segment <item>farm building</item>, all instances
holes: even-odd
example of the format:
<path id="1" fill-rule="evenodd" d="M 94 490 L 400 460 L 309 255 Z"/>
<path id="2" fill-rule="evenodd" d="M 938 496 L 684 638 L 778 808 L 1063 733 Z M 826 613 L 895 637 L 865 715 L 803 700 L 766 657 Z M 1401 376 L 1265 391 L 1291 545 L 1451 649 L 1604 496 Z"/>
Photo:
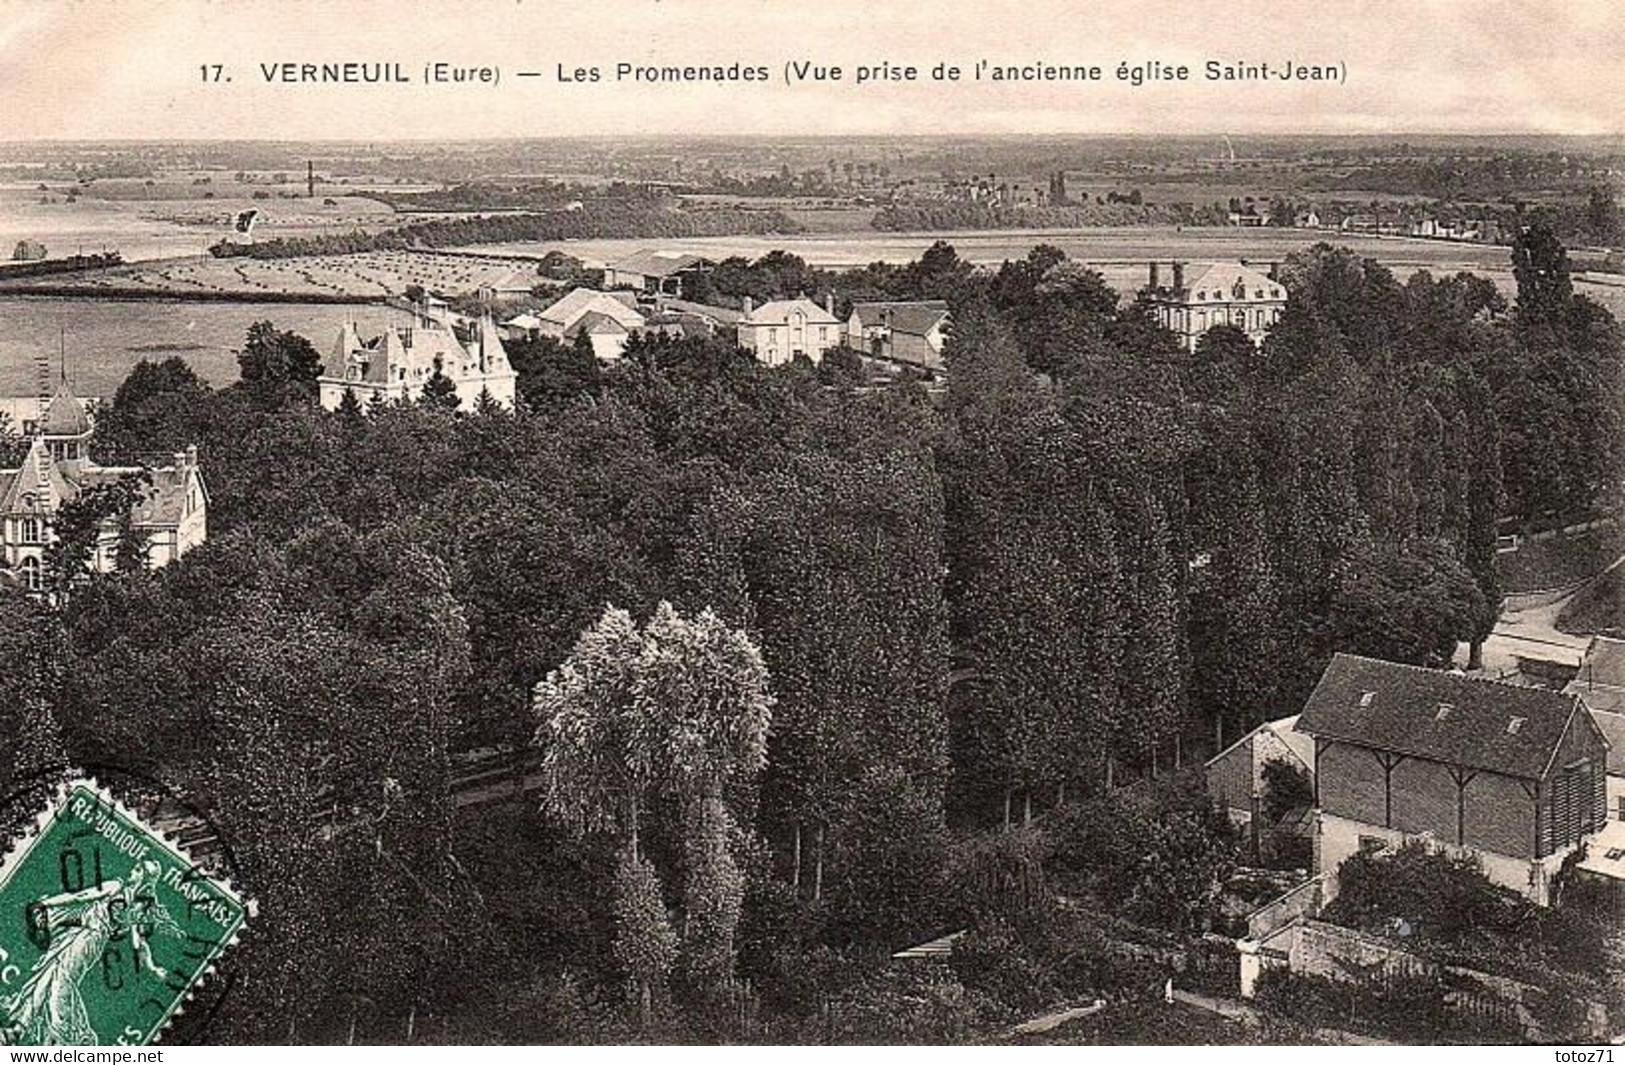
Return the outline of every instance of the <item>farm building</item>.
<path id="1" fill-rule="evenodd" d="M 1315 840 L 1316 871 L 1328 874 L 1327 889 L 1335 892 L 1335 870 L 1353 853 L 1421 837 L 1458 853 L 1476 855 L 1490 879 L 1546 904 L 1552 879 L 1565 859 L 1605 825 L 1608 741 L 1578 696 L 1341 654 L 1327 667 L 1298 720 L 1296 728 L 1314 738 L 1313 766 L 1318 818 Z"/>
<path id="2" fill-rule="evenodd" d="M 709 272 L 714 265 L 713 261 L 697 255 L 666 250 L 641 250 L 629 256 L 606 265 L 604 283 L 606 288 L 630 288 L 639 293 L 658 294 L 683 297 L 685 283 L 691 278 Z"/>

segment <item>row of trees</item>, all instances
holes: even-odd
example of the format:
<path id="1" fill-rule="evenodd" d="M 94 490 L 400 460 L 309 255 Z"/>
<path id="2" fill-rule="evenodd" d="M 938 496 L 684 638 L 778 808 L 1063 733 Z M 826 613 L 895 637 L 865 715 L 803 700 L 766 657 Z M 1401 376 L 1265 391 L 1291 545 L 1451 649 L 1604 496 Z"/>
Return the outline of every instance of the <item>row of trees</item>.
<path id="1" fill-rule="evenodd" d="M 283 237 L 247 243 L 225 240 L 210 247 L 213 256 L 275 259 L 314 255 L 338 255 L 387 250 L 405 250 L 517 242 L 552 242 L 570 239 L 643 237 L 665 238 L 800 232 L 800 225 L 783 212 L 734 209 L 685 210 L 630 201 L 601 200 L 581 209 L 495 214 L 417 222 L 380 231 L 325 234 L 308 237 Z"/>
<path id="2" fill-rule="evenodd" d="M 898 203 L 886 207 L 877 213 L 871 223 L 876 230 L 891 231 L 994 229 L 1031 229 L 1088 226 L 1142 225 L 1222 225 L 1225 221 L 1223 213 L 1188 203 L 1148 204 L 1117 202 L 1021 207 L 992 206 L 972 201 L 934 203 Z"/>
<path id="3" fill-rule="evenodd" d="M 323 412 L 314 405 L 315 350 L 267 323 L 250 331 L 237 385 L 210 390 L 178 359 L 138 365 L 98 420 L 95 445 L 104 461 L 198 444 L 211 489 L 211 542 L 168 569 L 87 579 L 59 611 L 15 610 L 0 654 L 53 647 L 45 664 L 0 671 L 33 712 L 13 776 L 54 756 L 127 762 L 192 794 L 225 830 L 268 929 L 241 956 L 260 993 L 230 1015 L 236 1036 L 332 1038 L 307 1004 L 362 987 L 368 1016 L 466 1018 L 483 1037 L 608 1035 L 623 990 L 646 1025 L 686 1005 L 690 1034 L 706 1031 L 736 977 L 788 1016 L 814 1009 L 907 939 L 985 918 L 1052 869 L 1102 906 L 1181 931 L 1196 926 L 1227 846 L 1192 803 L 1119 809 L 1115 783 L 1162 775 L 1261 719 L 1291 712 L 1334 649 L 1439 665 L 1493 618 L 1495 529 L 1502 501 L 1530 498 L 1508 444 L 1534 432 L 1607 432 L 1518 400 L 1526 366 L 1590 367 L 1579 383 L 1554 369 L 1552 386 L 1610 411 L 1621 391 L 1592 394 L 1620 362 L 1617 326 L 1567 287 L 1561 252 L 1536 233 L 1521 241 L 1516 308 L 1471 277 L 1395 279 L 1377 264 L 1321 246 L 1286 265 L 1289 306 L 1261 352 L 1236 330 L 1211 331 L 1193 356 L 1092 272 L 1051 247 L 982 273 L 941 245 L 915 264 L 837 274 L 843 297 L 949 298 L 955 314 L 945 401 L 909 383 L 874 391 L 842 360 L 770 370 L 719 339 L 641 340 L 608 372 L 582 350 L 548 343 L 515 347 L 522 410 L 455 412 L 444 402 Z M 453 784 L 465 751 L 534 745 L 544 762 L 545 798 L 457 808 Z M 1086 804 L 1091 812 L 1048 847 L 983 846 L 975 834 Z M 1565 456 L 1564 507 L 1610 481 L 1607 456 Z M 527 1003 L 497 1017 L 490 1001 Z"/>

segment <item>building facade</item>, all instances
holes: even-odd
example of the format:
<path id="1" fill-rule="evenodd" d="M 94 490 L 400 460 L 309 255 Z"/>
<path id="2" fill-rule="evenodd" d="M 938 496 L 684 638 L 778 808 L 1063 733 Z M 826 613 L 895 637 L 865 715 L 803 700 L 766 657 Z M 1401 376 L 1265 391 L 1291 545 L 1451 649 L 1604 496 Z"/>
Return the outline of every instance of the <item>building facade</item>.
<path id="1" fill-rule="evenodd" d="M 944 300 L 924 301 L 870 302 L 855 304 L 846 326 L 846 345 L 875 358 L 902 363 L 936 372 L 943 369 L 942 353 L 949 321 L 948 307 Z"/>
<path id="2" fill-rule="evenodd" d="M 1256 345 L 1261 343 L 1284 309 L 1288 295 L 1280 282 L 1241 263 L 1219 263 L 1187 269 L 1187 263 L 1173 262 L 1165 279 L 1157 262 L 1149 264 L 1148 284 L 1143 291 L 1159 323 L 1176 334 L 1182 347 L 1193 352 L 1202 335 L 1215 326 L 1230 325 L 1241 329 Z"/>
<path id="3" fill-rule="evenodd" d="M 496 324 L 486 315 L 473 324 L 466 341 L 458 335 L 447 315 L 423 305 L 416 308 L 411 326 L 391 326 L 379 335 L 363 340 L 352 322 L 340 328 L 329 365 L 338 367 L 335 373 L 318 377 L 319 399 L 324 409 L 336 410 L 350 392 L 364 409 L 372 402 L 404 403 L 417 401 L 437 370 L 454 384 L 462 408 L 471 410 L 485 393 L 500 407 L 514 408 L 517 374 L 511 367 Z"/>
<path id="4" fill-rule="evenodd" d="M 1265 766 L 1271 762 L 1279 762 L 1305 773 L 1313 782 L 1314 740 L 1296 728 L 1298 715 L 1262 724 L 1204 763 L 1208 793 L 1234 823 L 1245 824 L 1255 817 L 1265 790 Z"/>
<path id="5" fill-rule="evenodd" d="M 1315 872 L 1327 874 L 1328 899 L 1336 889 L 1336 870 L 1352 854 L 1421 837 L 1450 852 L 1477 857 L 1489 879 L 1545 904 L 1557 869 L 1607 821 L 1607 740 L 1580 699 L 1571 695 L 1340 654 L 1330 663 L 1300 715 L 1296 728 L 1313 737 L 1317 824 L 1315 840 Z"/>
<path id="6" fill-rule="evenodd" d="M 786 364 L 803 355 L 814 363 L 820 363 L 825 353 L 846 341 L 842 322 L 833 313 L 833 297 L 822 306 L 806 298 L 771 301 L 753 308 L 747 299 L 744 317 L 737 324 L 739 345 L 754 354 L 758 361 L 773 366 Z"/>
<path id="7" fill-rule="evenodd" d="M 7 579 L 34 593 L 43 590 L 47 549 L 57 540 L 53 525 L 60 510 L 91 488 L 143 477 L 147 480 L 127 515 L 105 521 L 89 565 L 99 573 L 115 570 L 125 523 L 142 545 L 145 566 L 153 568 L 169 564 L 205 541 L 207 534 L 207 494 L 195 447 L 175 454 L 170 464 L 150 466 L 101 466 L 89 454 L 92 423 L 85 405 L 64 385 L 50 401 L 17 469 L 0 469 L 0 561 Z"/>
<path id="8" fill-rule="evenodd" d="M 606 265 L 604 283 L 606 288 L 629 288 L 639 293 L 684 297 L 686 284 L 692 292 L 692 279 L 710 271 L 714 265 L 712 261 L 694 254 L 662 250 L 640 250 L 634 254 Z"/>

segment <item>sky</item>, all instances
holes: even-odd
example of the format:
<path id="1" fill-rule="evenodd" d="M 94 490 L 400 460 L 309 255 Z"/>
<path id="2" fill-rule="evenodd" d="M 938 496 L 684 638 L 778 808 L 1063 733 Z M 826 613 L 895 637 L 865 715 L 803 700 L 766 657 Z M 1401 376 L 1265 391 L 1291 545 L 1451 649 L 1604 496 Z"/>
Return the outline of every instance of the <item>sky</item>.
<path id="1" fill-rule="evenodd" d="M 1625 133 L 1625 19 L 1616 0 L 740 0 L 0 0 L 0 140 L 193 139 L 379 140 L 649 134 L 839 135 L 1180 133 Z M 414 82 L 406 85 L 268 85 L 261 63 L 400 63 Z M 633 65 L 762 65 L 771 79 L 761 84 L 640 85 L 614 81 L 613 67 Z M 1045 63 L 1102 67 L 1101 82 L 976 83 L 970 76 L 979 60 L 998 65 Z M 1202 74 L 1208 62 L 1318 65 L 1338 71 L 1341 81 L 1207 81 Z M 432 61 L 500 70 L 498 85 L 424 86 L 423 66 Z M 1134 86 L 1115 77 L 1121 63 L 1191 67 L 1191 80 Z M 916 65 L 921 81 L 855 84 L 859 65 Z M 788 84 L 784 67 L 793 61 L 844 68 L 842 81 Z M 601 69 L 598 83 L 558 80 L 558 66 Z M 930 79 L 939 62 L 962 67 L 958 83 Z M 204 66 L 221 64 L 223 80 L 207 81 Z"/>

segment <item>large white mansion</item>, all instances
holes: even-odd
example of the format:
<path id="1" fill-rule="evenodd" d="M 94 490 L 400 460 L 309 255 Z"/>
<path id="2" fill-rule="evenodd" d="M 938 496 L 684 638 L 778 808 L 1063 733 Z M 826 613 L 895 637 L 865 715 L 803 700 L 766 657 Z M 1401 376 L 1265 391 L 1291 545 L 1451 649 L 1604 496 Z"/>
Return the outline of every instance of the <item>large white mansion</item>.
<path id="1" fill-rule="evenodd" d="M 1189 272 L 1181 261 L 1171 264 L 1169 278 L 1162 277 L 1159 263 L 1151 262 L 1145 294 L 1154 311 L 1158 322 L 1176 334 L 1185 350 L 1194 351 L 1199 338 L 1214 326 L 1231 325 L 1240 329 L 1256 344 L 1261 344 L 1271 326 L 1278 320 L 1288 298 L 1281 282 L 1238 262 L 1223 262 L 1193 267 Z"/>
<path id="2" fill-rule="evenodd" d="M 487 314 L 469 326 L 467 342 L 458 335 L 446 311 L 423 305 L 415 308 L 412 325 L 388 327 L 379 335 L 363 341 L 353 322 L 340 328 L 329 366 L 338 368 L 334 374 L 318 377 L 319 398 L 322 408 L 335 411 L 349 391 L 364 408 L 376 398 L 386 402 L 412 402 L 420 398 L 427 383 L 437 370 L 455 385 L 462 408 L 472 408 L 484 392 L 498 405 L 511 410 L 515 404 L 517 373 L 512 369 L 496 325 Z"/>

